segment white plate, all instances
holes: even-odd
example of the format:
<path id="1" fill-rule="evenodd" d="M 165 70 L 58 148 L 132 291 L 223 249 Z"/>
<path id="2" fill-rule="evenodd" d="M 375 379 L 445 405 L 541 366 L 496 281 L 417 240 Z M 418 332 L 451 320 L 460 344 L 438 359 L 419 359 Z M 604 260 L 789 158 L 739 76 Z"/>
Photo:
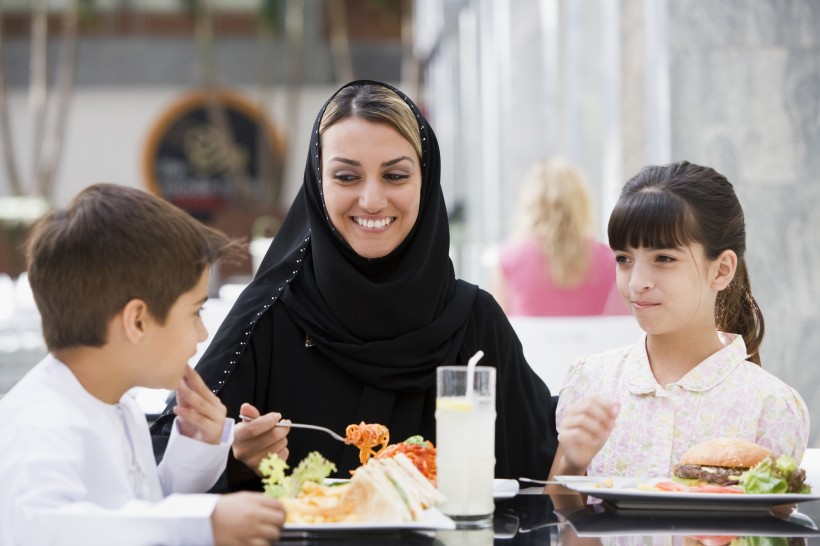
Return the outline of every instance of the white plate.
<path id="1" fill-rule="evenodd" d="M 503 479 L 494 479 L 493 484 L 493 491 L 494 499 L 506 499 L 514 497 L 519 493 L 519 484 L 517 480 Z"/>
<path id="2" fill-rule="evenodd" d="M 285 523 L 284 528 L 284 536 L 296 536 L 304 534 L 321 533 L 342 533 L 350 531 L 359 532 L 369 531 L 374 532 L 409 531 L 448 530 L 456 529 L 454 521 L 442 513 L 436 508 L 430 508 L 424 512 L 424 516 L 421 520 L 409 522 L 350 522 L 328 523 Z M 506 499 L 514 497 L 518 493 L 519 485 L 516 480 L 494 479 L 493 484 L 494 499 Z M 328 478 L 325 483 L 337 483 L 350 481 L 346 479 L 338 479 Z"/>
<path id="3" fill-rule="evenodd" d="M 664 478 L 646 479 L 630 477 L 599 477 L 557 476 L 556 480 L 564 482 L 568 488 L 604 500 L 619 509 L 645 510 L 726 511 L 767 511 L 773 506 L 820 500 L 820 494 L 732 494 L 708 493 L 652 491 L 637 489 L 638 483 L 651 484 L 669 480 Z M 600 485 L 612 479 L 612 487 Z"/>
<path id="4" fill-rule="evenodd" d="M 325 532 L 370 531 L 393 531 L 412 530 L 416 531 L 433 530 L 448 530 L 455 529 L 455 524 L 453 520 L 443 514 L 437 508 L 432 508 L 425 511 L 422 519 L 417 521 L 403 522 L 350 522 L 328 523 L 285 523 L 284 528 L 285 534 Z"/>
<path id="5" fill-rule="evenodd" d="M 494 499 L 506 499 L 514 497 L 519 493 L 519 484 L 517 480 L 505 479 L 493 479 L 493 493 Z M 343 483 L 349 481 L 348 479 L 329 478 L 324 481 L 329 484 L 332 483 Z"/>

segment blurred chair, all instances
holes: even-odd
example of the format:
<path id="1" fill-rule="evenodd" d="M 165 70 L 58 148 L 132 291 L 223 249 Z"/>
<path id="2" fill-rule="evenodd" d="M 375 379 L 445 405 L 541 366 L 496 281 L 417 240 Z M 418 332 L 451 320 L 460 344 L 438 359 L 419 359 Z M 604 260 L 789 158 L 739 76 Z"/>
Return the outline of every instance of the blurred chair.
<path id="1" fill-rule="evenodd" d="M 524 355 L 532 368 L 545 382 L 550 389 L 551 393 L 557 395 L 563 383 L 569 367 L 580 357 L 632 344 L 639 340 L 642 332 L 635 319 L 631 316 L 550 317 L 510 317 L 510 321 L 522 343 Z"/>
<path id="2" fill-rule="evenodd" d="M 16 306 L 15 293 L 15 284 L 13 279 L 6 273 L 0 272 L 0 328 L 4 327 L 6 322 L 12 320 Z"/>
<path id="3" fill-rule="evenodd" d="M 5 274 L 0 274 L 0 394 L 7 392 L 38 362 L 46 355 L 47 351 L 41 334 L 40 318 L 26 274 L 22 272 L 15 280 Z"/>
<path id="4" fill-rule="evenodd" d="M 806 472 L 807 477 L 806 480 L 812 487 L 812 492 L 815 493 L 820 492 L 820 448 L 807 448 L 804 454 L 800 465 Z"/>

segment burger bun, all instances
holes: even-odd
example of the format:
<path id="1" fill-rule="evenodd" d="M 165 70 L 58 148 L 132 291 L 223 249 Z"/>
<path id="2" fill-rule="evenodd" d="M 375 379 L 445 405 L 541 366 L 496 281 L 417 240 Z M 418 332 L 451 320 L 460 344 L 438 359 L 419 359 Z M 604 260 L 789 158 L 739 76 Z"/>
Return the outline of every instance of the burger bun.
<path id="1" fill-rule="evenodd" d="M 695 445 L 683 454 L 679 463 L 683 465 L 696 465 L 712 467 L 735 468 L 751 468 L 767 457 L 774 456 L 773 452 L 758 444 L 737 438 L 724 437 L 711 440 Z"/>

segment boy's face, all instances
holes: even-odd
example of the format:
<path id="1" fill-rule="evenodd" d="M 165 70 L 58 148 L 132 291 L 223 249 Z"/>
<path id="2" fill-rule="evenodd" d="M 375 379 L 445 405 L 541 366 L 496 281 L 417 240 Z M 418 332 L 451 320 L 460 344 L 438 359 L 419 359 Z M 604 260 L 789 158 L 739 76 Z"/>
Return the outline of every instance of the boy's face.
<path id="1" fill-rule="evenodd" d="M 171 307 L 163 325 L 154 320 L 151 323 L 149 336 L 146 340 L 150 356 L 146 359 L 144 372 L 143 385 L 152 388 L 176 389 L 188 363 L 195 353 L 198 343 L 207 339 L 208 333 L 201 319 L 201 312 L 203 305 L 207 299 L 209 278 L 209 271 L 206 267 L 197 284 L 189 291 L 182 294 Z"/>

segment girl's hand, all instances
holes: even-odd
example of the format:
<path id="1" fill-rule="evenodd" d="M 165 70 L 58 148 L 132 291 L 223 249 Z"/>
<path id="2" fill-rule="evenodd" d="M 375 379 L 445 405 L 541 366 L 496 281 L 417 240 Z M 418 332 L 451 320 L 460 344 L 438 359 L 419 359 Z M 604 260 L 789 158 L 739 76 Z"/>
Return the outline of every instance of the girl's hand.
<path id="1" fill-rule="evenodd" d="M 176 391 L 177 404 L 173 410 L 176 416 L 180 432 L 184 435 L 200 441 L 212 444 L 219 444 L 222 436 L 227 410 L 220 400 L 208 387 L 196 371 L 188 366 Z"/>
<path id="2" fill-rule="evenodd" d="M 236 459 L 242 462 L 260 476 L 258 466 L 262 459 L 273 453 L 277 454 L 282 460 L 287 460 L 288 455 L 287 442 L 287 436 L 289 428 L 275 426 L 281 419 L 281 414 L 273 412 L 260 416 L 259 412 L 253 405 L 246 403 L 240 407 L 240 414 L 254 419 L 250 422 L 237 423 L 235 430 L 235 438 L 233 446 L 233 454 Z"/>
<path id="3" fill-rule="evenodd" d="M 563 453 L 563 470 L 568 474 L 583 475 L 594 457 L 598 453 L 605 443 L 613 429 L 620 407 L 620 403 L 597 397 L 590 397 L 578 401 L 568 408 L 562 422 L 558 437 Z"/>

